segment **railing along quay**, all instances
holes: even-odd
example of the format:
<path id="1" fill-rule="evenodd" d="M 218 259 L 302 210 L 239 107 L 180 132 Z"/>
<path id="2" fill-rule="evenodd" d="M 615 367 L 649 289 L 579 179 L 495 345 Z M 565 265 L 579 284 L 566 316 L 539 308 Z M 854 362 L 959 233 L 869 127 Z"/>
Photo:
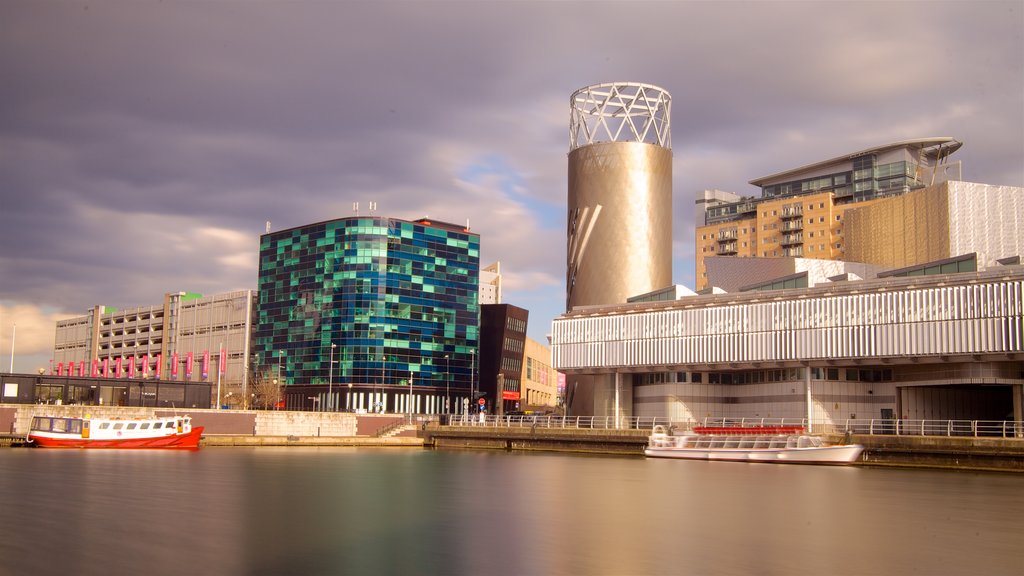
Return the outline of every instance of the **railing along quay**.
<path id="1" fill-rule="evenodd" d="M 478 415 L 460 414 L 441 418 L 442 425 L 465 426 L 595 429 L 629 429 L 650 430 L 658 425 L 679 430 L 689 430 L 696 426 L 800 426 L 808 429 L 808 421 L 804 419 L 766 418 L 706 418 L 702 420 L 679 421 L 663 417 L 624 417 L 616 419 L 612 416 L 498 415 Z M 888 419 L 849 419 L 833 422 L 811 422 L 810 430 L 815 433 L 901 436 L 990 437 L 1024 439 L 1024 421 Z"/>

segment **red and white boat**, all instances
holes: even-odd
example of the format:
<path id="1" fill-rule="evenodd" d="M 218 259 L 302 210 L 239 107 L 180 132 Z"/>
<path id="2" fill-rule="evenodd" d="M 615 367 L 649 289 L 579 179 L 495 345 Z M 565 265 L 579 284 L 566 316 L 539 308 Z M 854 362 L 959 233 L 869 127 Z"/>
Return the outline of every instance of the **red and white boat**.
<path id="1" fill-rule="evenodd" d="M 858 460 L 863 450 L 863 445 L 829 445 L 824 443 L 820 437 L 806 434 L 802 426 L 744 426 L 696 427 L 690 432 L 671 434 L 661 426 L 656 426 L 651 435 L 645 453 L 649 457 L 750 462 L 802 463 L 823 464 L 848 464 Z"/>
<path id="2" fill-rule="evenodd" d="M 203 427 L 193 427 L 189 416 L 158 417 L 134 419 L 77 417 L 34 416 L 26 440 L 36 446 L 50 448 L 157 448 L 198 449 Z"/>

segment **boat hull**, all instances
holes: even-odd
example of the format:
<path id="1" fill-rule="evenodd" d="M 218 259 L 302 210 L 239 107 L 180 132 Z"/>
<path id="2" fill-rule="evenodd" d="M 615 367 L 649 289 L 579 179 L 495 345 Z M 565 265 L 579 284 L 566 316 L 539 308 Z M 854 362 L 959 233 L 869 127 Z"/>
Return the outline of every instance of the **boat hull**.
<path id="1" fill-rule="evenodd" d="M 143 438 L 83 438 L 78 435 L 61 435 L 49 433 L 30 433 L 27 438 L 35 446 L 45 448 L 86 448 L 109 449 L 151 449 L 155 448 L 168 449 L 198 449 L 204 427 L 194 427 L 186 433 Z"/>
<path id="2" fill-rule="evenodd" d="M 645 454 L 649 457 L 699 460 L 747 462 L 796 463 L 827 464 L 846 464 L 857 462 L 864 448 L 859 445 L 839 445 L 818 447 L 766 449 L 734 449 L 722 448 L 716 449 L 702 448 L 650 447 L 645 450 Z"/>

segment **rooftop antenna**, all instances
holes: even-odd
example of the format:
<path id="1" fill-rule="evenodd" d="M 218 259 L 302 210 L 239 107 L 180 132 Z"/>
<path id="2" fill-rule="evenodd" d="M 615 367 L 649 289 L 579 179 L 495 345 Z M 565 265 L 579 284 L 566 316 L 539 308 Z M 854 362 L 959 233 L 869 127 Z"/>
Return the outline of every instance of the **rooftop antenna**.
<path id="1" fill-rule="evenodd" d="M 271 231 L 271 221 L 267 220 L 265 224 L 265 233 L 269 234 Z"/>
<path id="2" fill-rule="evenodd" d="M 359 203 L 357 202 L 353 202 L 353 210 L 356 216 L 360 215 L 359 214 Z"/>
<path id="3" fill-rule="evenodd" d="M 466 231 L 468 231 L 471 229 L 470 226 L 470 220 L 467 216 L 466 223 Z"/>
<path id="4" fill-rule="evenodd" d="M 369 204 L 369 209 L 372 215 L 377 209 L 377 203 L 374 201 L 370 201 Z"/>

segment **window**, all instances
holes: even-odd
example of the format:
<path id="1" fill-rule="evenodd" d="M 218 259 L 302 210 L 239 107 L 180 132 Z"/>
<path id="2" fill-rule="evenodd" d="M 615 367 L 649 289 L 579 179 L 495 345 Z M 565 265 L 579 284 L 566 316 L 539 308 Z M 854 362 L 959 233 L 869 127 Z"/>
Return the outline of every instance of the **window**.
<path id="1" fill-rule="evenodd" d="M 129 423 L 126 429 L 129 430 L 133 430 L 137 428 L 138 424 L 136 423 Z"/>
<path id="2" fill-rule="evenodd" d="M 824 204 L 823 202 L 819 204 L 819 208 L 823 209 L 824 208 Z"/>
<path id="3" fill-rule="evenodd" d="M 820 217 L 819 220 L 820 223 L 824 223 L 825 219 L 824 217 Z"/>

